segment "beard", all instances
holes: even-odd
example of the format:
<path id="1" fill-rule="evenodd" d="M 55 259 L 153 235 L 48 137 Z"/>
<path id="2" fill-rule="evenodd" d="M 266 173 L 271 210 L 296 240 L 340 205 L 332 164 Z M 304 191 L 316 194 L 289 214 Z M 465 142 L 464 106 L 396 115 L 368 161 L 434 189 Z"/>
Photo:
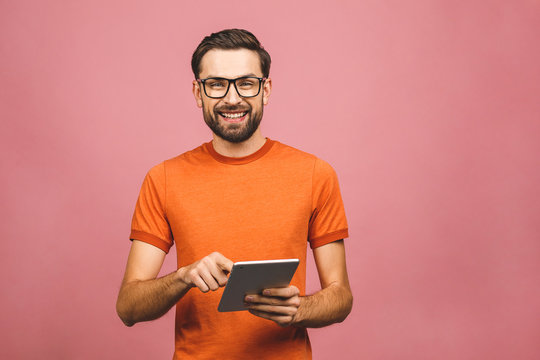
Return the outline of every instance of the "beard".
<path id="1" fill-rule="evenodd" d="M 263 113 L 263 107 L 261 103 L 260 111 L 253 111 L 252 105 L 247 104 L 244 106 L 226 106 L 216 107 L 210 112 L 203 104 L 203 116 L 205 122 L 215 135 L 229 142 L 236 143 L 240 143 L 249 139 L 258 128 L 262 119 Z M 219 121 L 219 111 L 247 111 L 247 121 L 243 121 L 242 123 L 230 123 L 224 124 Z"/>

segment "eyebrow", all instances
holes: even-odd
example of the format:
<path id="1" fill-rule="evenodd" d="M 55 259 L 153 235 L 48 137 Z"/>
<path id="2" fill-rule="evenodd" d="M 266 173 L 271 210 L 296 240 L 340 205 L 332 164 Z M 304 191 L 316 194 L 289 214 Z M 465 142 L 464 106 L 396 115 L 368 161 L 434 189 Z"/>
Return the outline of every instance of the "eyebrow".
<path id="1" fill-rule="evenodd" d="M 251 77 L 259 77 L 259 76 L 253 73 L 249 73 L 247 74 L 241 75 L 234 78 Z M 207 78 L 226 78 L 222 76 L 211 75 L 208 75 Z"/>

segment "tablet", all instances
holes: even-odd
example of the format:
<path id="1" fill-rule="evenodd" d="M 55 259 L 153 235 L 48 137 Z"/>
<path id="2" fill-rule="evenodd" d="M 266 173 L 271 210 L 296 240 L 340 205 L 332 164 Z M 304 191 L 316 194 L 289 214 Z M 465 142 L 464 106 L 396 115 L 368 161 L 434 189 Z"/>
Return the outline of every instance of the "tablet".
<path id="1" fill-rule="evenodd" d="M 248 294 L 261 294 L 263 289 L 272 288 L 287 287 L 289 284 L 299 264 L 299 259 L 281 259 L 281 260 L 247 261 L 234 263 L 232 270 L 218 306 L 218 311 L 225 312 L 247 310 L 244 305 L 244 297 Z"/>

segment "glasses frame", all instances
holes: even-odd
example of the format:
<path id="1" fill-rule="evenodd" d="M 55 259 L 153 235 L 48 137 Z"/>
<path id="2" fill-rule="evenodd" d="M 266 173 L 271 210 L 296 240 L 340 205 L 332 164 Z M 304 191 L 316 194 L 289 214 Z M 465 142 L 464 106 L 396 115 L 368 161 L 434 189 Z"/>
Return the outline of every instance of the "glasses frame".
<path id="1" fill-rule="evenodd" d="M 197 79 L 197 82 L 202 83 L 204 92 L 207 97 L 214 99 L 219 99 L 223 98 L 227 95 L 230 88 L 231 82 L 232 82 L 237 93 L 241 97 L 246 98 L 250 98 L 255 97 L 259 95 L 263 82 L 268 79 L 265 77 L 247 76 L 243 76 L 234 79 L 230 79 L 221 77 L 213 77 L 202 79 Z M 245 96 L 241 95 L 236 85 L 236 81 L 242 79 L 259 79 L 259 86 L 258 90 L 256 94 L 251 96 Z M 214 96 L 209 96 L 206 90 L 206 85 L 205 83 L 209 80 L 227 80 L 228 82 L 227 88 L 223 96 L 216 97 Z"/>

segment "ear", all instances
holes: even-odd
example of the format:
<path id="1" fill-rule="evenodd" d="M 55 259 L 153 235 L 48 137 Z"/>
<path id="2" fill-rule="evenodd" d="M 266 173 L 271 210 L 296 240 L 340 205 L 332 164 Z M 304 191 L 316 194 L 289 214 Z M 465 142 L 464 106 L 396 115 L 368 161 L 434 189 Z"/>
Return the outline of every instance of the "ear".
<path id="1" fill-rule="evenodd" d="M 267 78 L 264 82 L 262 92 L 263 90 L 263 104 L 266 105 L 268 104 L 269 97 L 271 93 L 272 86 L 272 82 L 270 78 Z"/>
<path id="2" fill-rule="evenodd" d="M 202 108 L 202 97 L 200 83 L 195 80 L 192 82 L 193 86 L 192 91 L 196 101 L 198 107 L 201 108 Z"/>

